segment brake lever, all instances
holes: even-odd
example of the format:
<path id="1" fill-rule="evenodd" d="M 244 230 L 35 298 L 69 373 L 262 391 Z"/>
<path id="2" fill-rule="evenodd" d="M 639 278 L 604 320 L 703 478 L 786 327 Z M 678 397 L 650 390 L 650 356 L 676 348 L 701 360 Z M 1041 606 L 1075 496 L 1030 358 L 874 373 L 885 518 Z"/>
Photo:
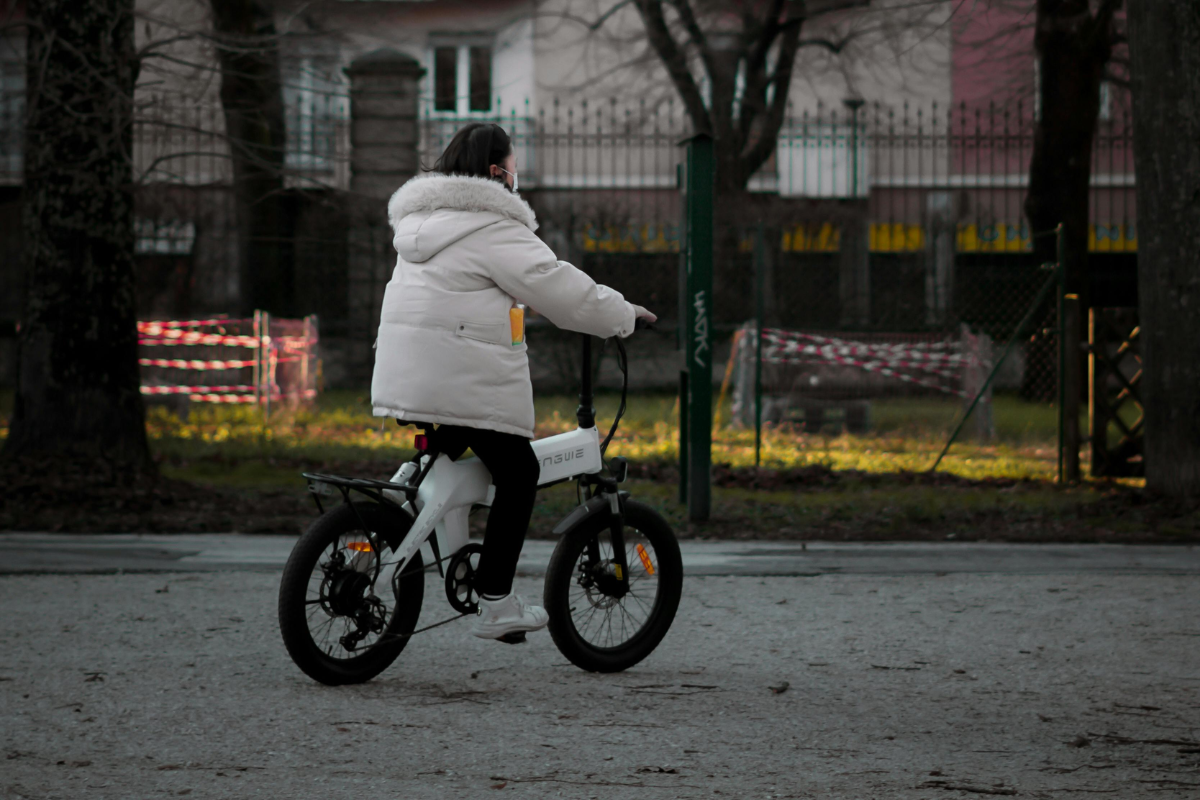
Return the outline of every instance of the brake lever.
<path id="1" fill-rule="evenodd" d="M 640 317 L 635 319 L 635 331 L 642 330 L 657 330 L 655 324 L 645 318 Z"/>

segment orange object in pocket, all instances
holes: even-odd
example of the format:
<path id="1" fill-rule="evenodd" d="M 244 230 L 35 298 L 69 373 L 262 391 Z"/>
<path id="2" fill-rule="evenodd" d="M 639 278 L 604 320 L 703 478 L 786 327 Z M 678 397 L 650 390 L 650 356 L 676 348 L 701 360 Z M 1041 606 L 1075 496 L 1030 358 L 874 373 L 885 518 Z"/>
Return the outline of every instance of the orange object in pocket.
<path id="1" fill-rule="evenodd" d="M 515 306 L 510 308 L 511 346 L 518 346 L 524 342 L 524 308 Z"/>

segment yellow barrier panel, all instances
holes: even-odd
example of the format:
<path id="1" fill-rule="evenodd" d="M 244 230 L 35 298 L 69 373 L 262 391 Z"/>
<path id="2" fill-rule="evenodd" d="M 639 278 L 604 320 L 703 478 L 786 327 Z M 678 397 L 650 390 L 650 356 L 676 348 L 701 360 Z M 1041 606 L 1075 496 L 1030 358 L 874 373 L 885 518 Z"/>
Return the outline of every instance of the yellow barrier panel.
<path id="1" fill-rule="evenodd" d="M 640 226 L 589 226 L 581 233 L 584 252 L 599 253 L 679 253 L 678 225 L 649 224 Z M 956 251 L 960 253 L 1026 253 L 1032 250 L 1027 224 L 998 223 L 990 225 L 962 224 L 956 229 Z M 832 223 L 811 224 L 803 223 L 783 229 L 781 236 L 781 251 L 787 253 L 837 253 L 840 248 L 840 228 Z M 926 249 L 927 236 L 923 226 L 903 223 L 872 223 L 869 229 L 869 251 L 884 253 L 920 253 Z M 1134 225 L 1089 225 L 1089 252 L 1137 252 L 1136 229 Z M 740 251 L 752 251 L 752 239 L 747 237 L 739 243 Z"/>

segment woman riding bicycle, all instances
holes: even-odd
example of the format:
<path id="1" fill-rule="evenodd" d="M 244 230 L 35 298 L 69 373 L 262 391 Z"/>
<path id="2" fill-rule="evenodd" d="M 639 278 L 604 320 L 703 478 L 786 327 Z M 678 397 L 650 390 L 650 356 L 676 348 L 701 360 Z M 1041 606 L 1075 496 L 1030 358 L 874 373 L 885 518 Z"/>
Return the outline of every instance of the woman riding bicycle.
<path id="1" fill-rule="evenodd" d="M 509 137 L 499 125 L 473 122 L 457 132 L 429 175 L 412 178 L 393 195 L 387 208 L 399 260 L 383 300 L 372 386 L 373 414 L 439 425 L 435 433 L 439 451 L 455 459 L 469 447 L 491 472 L 495 488 L 475 585 L 481 599 L 471 634 L 488 640 L 547 626 L 547 612 L 512 594 L 512 583 L 534 503 L 540 467 L 529 441 L 534 435 L 534 407 L 520 304 L 529 305 L 561 328 L 605 338 L 632 334 L 637 317 L 653 321 L 656 316 L 561 260 L 534 233 L 537 227 L 533 209 L 517 195 L 517 165 Z"/>

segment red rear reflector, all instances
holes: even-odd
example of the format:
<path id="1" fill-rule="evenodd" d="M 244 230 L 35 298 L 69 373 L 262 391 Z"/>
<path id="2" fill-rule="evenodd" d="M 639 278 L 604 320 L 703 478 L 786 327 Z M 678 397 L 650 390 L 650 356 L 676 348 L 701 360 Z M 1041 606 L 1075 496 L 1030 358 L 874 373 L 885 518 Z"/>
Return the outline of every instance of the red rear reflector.
<path id="1" fill-rule="evenodd" d="M 428 438 L 425 434 L 420 434 L 415 436 L 414 440 L 415 448 L 419 451 L 424 451 L 428 449 Z"/>

